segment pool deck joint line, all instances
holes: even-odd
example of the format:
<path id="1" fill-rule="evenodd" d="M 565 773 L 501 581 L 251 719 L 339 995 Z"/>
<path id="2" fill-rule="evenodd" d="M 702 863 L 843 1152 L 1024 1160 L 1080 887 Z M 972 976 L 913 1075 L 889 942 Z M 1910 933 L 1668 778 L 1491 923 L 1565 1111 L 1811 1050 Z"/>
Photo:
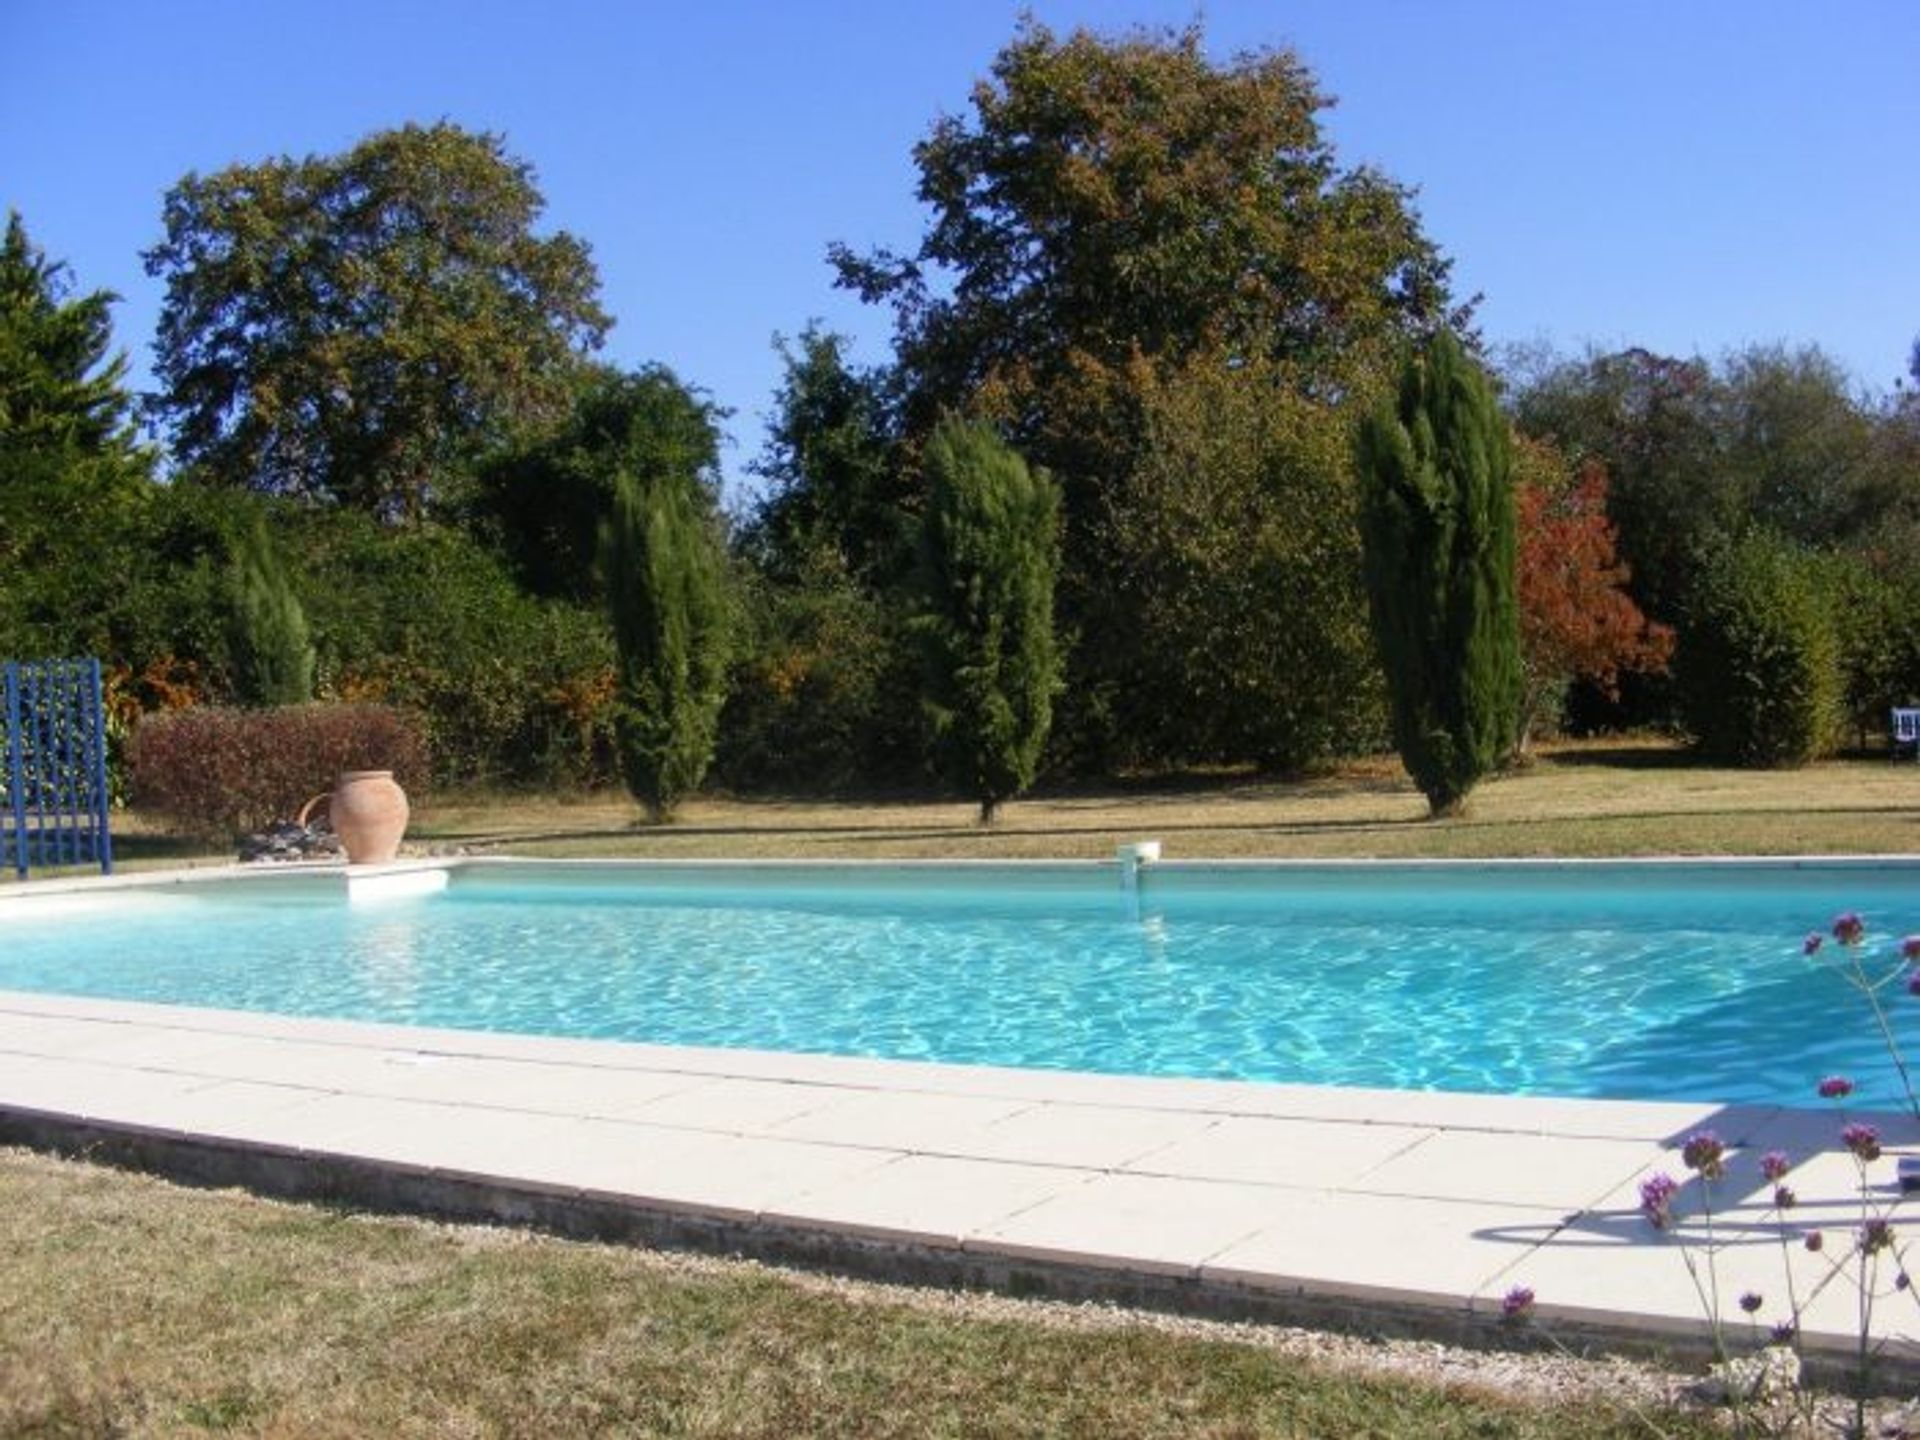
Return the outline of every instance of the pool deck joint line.
<path id="1" fill-rule="evenodd" d="M 1471 1342 L 1499 1336 L 1502 1298 L 1515 1285 L 1534 1291 L 1539 1322 L 1566 1342 L 1697 1355 L 1709 1333 L 1678 1245 L 1704 1241 L 1697 1223 L 1663 1236 L 1639 1214 L 1638 1184 L 1657 1170 L 1685 1177 L 1678 1150 L 1688 1135 L 1712 1128 L 1734 1151 L 1713 1197 L 1719 1286 L 1731 1335 L 1750 1333 L 1735 1297 L 1761 1293 L 1760 1332 L 1785 1314 L 1784 1262 L 1793 1266 L 1806 1354 L 1833 1372 L 1855 1347 L 1856 1292 L 1832 1262 L 1846 1259 L 1860 1216 L 1858 1175 L 1834 1113 L 1764 1105 L 1607 1101 L 1124 1076 L 429 1029 L 0 990 L 0 1139 L 94 1154 L 185 1178 L 284 1194 L 825 1265 L 876 1277 L 1145 1304 L 1204 1313 L 1332 1323 Z M 1908 1292 L 1879 1307 L 1883 1378 L 1920 1379 L 1920 1316 Z M 1874 1116 L 1887 1154 L 1870 1169 L 1879 1211 L 1904 1219 L 1895 1162 L 1920 1150 L 1920 1124 L 1904 1114 Z M 1828 1233 L 1825 1253 L 1779 1243 L 1759 1157 L 1774 1149 L 1793 1161 L 1794 1225 Z M 21 886 L 13 894 L 103 889 L 98 881 Z M 1691 1185 L 1676 1208 L 1698 1209 Z"/>

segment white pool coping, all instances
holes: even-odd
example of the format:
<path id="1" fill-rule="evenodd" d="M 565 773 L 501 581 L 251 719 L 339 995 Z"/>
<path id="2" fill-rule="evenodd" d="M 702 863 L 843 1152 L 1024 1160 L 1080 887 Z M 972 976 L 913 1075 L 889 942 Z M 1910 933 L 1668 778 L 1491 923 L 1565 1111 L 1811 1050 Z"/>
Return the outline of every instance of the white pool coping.
<path id="1" fill-rule="evenodd" d="M 1831 1112 L 1759 1105 L 1603 1101 L 1136 1077 L 452 1031 L 0 991 L 0 1139 L 85 1148 L 175 1173 L 258 1187 L 815 1261 L 870 1273 L 1129 1299 L 1221 1312 L 1328 1318 L 1469 1336 L 1497 1331 L 1502 1299 L 1514 1285 L 1534 1291 L 1539 1321 L 1570 1339 L 1696 1347 L 1709 1332 L 1680 1246 L 1702 1255 L 1704 1229 L 1656 1233 L 1638 1213 L 1638 1183 L 1656 1170 L 1685 1176 L 1677 1148 L 1696 1130 L 1714 1129 L 1736 1152 L 1714 1195 L 1719 1305 L 1732 1334 L 1750 1331 L 1736 1298 L 1758 1291 L 1763 1329 L 1787 1309 L 1783 1264 L 1792 1268 L 1808 1351 L 1842 1358 L 1856 1344 L 1856 1293 L 1831 1275 L 1860 1221 L 1859 1178 Z M 1757 1157 L 1776 1148 L 1793 1158 L 1794 1226 L 1826 1232 L 1823 1254 L 1779 1243 Z M 1902 1218 L 1895 1158 L 1920 1151 L 1920 1122 L 1877 1115 L 1888 1154 L 1869 1168 L 1873 1204 Z M 1920 1314 L 1909 1291 L 1880 1305 L 1889 1362 L 1920 1368 Z M 234 879 L 233 869 L 19 886 L 41 895 Z M 446 867 L 432 862 L 384 871 L 398 877 Z"/>

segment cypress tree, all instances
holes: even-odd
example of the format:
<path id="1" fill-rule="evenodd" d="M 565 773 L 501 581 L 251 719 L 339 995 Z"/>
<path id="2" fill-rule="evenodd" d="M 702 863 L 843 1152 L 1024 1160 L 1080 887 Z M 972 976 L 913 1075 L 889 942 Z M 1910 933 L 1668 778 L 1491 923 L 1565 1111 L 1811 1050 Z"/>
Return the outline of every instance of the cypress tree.
<path id="1" fill-rule="evenodd" d="M 242 704 L 260 706 L 301 704 L 312 700 L 315 657 L 305 613 L 262 520 L 255 518 L 236 541 L 230 574 L 228 634 L 235 694 Z"/>
<path id="2" fill-rule="evenodd" d="M 1029 787 L 1036 773 L 1052 719 L 1052 701 L 1060 686 L 1060 658 L 1054 634 L 1053 601 L 1058 561 L 1059 492 L 1044 471 L 1031 468 L 987 426 L 948 417 L 937 425 L 926 446 L 927 511 L 922 531 L 920 578 L 924 607 L 915 624 L 923 646 L 925 685 L 922 699 L 933 729 L 936 761 L 949 781 L 980 801 L 980 822 L 991 824 L 1001 803 Z"/>
<path id="3" fill-rule="evenodd" d="M 1513 741 L 1521 691 L 1510 436 L 1487 380 L 1451 335 L 1441 333 L 1405 362 L 1397 399 L 1385 399 L 1362 423 L 1358 437 L 1364 564 L 1374 633 L 1388 679 L 1395 741 L 1403 762 L 1436 817 L 1460 812 L 1473 785 L 1505 758 Z"/>
<path id="4" fill-rule="evenodd" d="M 621 768 L 629 789 L 655 824 L 671 820 L 681 799 L 700 785 L 714 752 L 729 663 L 730 617 L 724 559 L 711 499 L 697 479 L 665 472 L 649 475 L 625 469 L 615 477 L 612 512 L 601 531 L 601 564 L 616 646 L 616 734 Z"/>

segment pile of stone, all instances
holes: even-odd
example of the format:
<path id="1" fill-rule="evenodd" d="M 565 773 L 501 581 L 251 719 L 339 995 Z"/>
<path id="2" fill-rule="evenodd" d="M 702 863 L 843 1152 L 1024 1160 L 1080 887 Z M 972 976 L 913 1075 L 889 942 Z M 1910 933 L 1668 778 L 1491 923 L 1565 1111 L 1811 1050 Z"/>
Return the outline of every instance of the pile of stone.
<path id="1" fill-rule="evenodd" d="M 238 857 L 242 863 L 279 863 L 334 860 L 340 858 L 342 851 L 339 839 L 323 820 L 307 826 L 286 820 L 272 825 L 263 831 L 247 835 L 240 842 Z"/>

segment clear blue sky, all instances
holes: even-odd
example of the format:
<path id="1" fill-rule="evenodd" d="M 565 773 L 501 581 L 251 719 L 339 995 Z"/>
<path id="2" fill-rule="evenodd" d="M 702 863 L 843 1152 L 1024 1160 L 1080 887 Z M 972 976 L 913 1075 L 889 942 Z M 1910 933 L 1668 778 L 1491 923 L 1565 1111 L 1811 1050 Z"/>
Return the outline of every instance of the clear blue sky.
<path id="1" fill-rule="evenodd" d="M 827 242 L 912 248 L 923 225 L 908 151 L 940 111 L 958 111 L 1026 7 L 1055 29 L 1185 23 L 1193 3 L 972 0 L 699 0 L 556 0 L 550 4 L 408 0 L 168 0 L 0 0 L 0 206 L 20 209 L 33 236 L 86 286 L 121 292 L 116 322 L 141 386 L 160 296 L 137 256 L 159 238 L 161 195 L 184 174 L 275 155 L 338 151 L 369 131 L 416 119 L 496 130 L 538 172 L 550 223 L 590 242 L 616 323 L 606 355 L 618 364 L 662 361 L 734 411 L 727 469 L 736 482 L 759 447 L 778 368 L 770 338 L 817 317 L 855 337 L 862 358 L 883 358 L 889 320 L 831 288 Z M 1901 375 L 1920 317 L 1920 0 L 1566 0 L 1212 1 L 1202 12 L 1213 53 L 1291 44 L 1340 102 L 1327 121 L 1344 163 L 1369 162 L 1418 189 L 1427 230 L 1455 260 L 1460 289 L 1485 293 L 1480 324 L 1491 342 L 1624 345 L 1711 356 L 1755 340 L 1821 344 L 1875 390 Z"/>

